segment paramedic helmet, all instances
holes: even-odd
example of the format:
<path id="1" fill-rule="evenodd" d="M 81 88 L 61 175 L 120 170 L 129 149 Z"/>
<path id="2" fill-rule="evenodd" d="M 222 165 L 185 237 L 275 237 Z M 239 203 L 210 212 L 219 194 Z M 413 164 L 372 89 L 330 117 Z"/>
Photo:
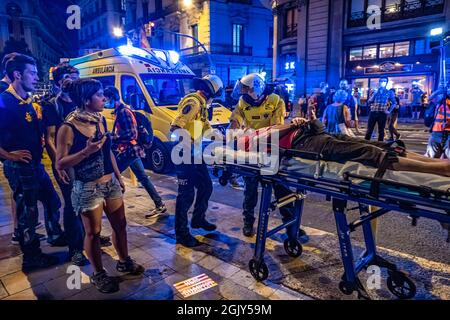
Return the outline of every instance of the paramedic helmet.
<path id="1" fill-rule="evenodd" d="M 257 106 L 261 104 L 261 103 L 265 97 L 266 92 L 265 90 L 266 86 L 265 82 L 263 78 L 260 74 L 256 73 L 252 73 L 245 76 L 238 81 L 237 81 L 232 94 L 233 98 L 237 98 L 242 96 L 243 100 L 253 106 Z"/>
<path id="2" fill-rule="evenodd" d="M 221 79 L 217 76 L 208 74 L 202 78 L 194 78 L 193 81 L 193 85 L 196 90 L 200 90 L 204 92 L 208 95 L 208 98 L 212 98 L 217 97 L 222 95 L 223 89 L 223 83 Z"/>

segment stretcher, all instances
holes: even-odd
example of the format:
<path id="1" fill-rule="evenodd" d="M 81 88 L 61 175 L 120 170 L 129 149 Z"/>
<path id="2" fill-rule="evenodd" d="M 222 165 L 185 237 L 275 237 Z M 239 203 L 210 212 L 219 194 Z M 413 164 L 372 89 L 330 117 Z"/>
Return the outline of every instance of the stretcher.
<path id="1" fill-rule="evenodd" d="M 371 224 L 378 218 L 389 212 L 394 212 L 410 215 L 415 226 L 418 218 L 423 217 L 435 220 L 448 227 L 450 223 L 450 179 L 434 175 L 418 173 L 386 171 L 383 177 L 377 176 L 377 169 L 369 168 L 357 163 L 348 162 L 344 164 L 323 161 L 322 155 L 294 150 L 282 150 L 276 172 L 273 172 L 273 164 L 260 159 L 254 164 L 236 163 L 236 151 L 220 147 L 214 150 L 215 167 L 223 171 L 219 181 L 224 186 L 232 175 L 238 175 L 257 178 L 261 184 L 262 188 L 254 256 L 249 263 L 250 272 L 257 281 L 268 279 L 269 271 L 264 261 L 265 242 L 267 238 L 284 229 L 296 231 L 288 233 L 288 237 L 284 242 L 284 249 L 289 256 L 296 257 L 302 255 L 302 246 L 298 239 L 298 235 L 305 199 L 307 192 L 322 194 L 332 203 L 344 272 L 338 288 L 345 294 L 350 295 L 356 291 L 359 298 L 370 298 L 358 277 L 358 273 L 372 265 L 387 269 L 388 275 L 386 280 L 388 288 L 393 294 L 402 299 L 413 298 L 416 292 L 415 284 L 397 266 L 378 255 L 375 234 Z M 269 217 L 276 209 L 294 203 L 294 218 L 268 231 Z M 358 228 L 362 228 L 365 245 L 365 252 L 355 260 L 350 234 Z M 292 193 L 284 198 L 272 201 L 272 192 L 274 184 L 280 184 L 290 189 Z M 359 210 L 359 218 L 354 221 L 348 221 L 347 212 L 355 209 Z M 357 208 L 347 208 L 350 201 L 358 204 Z"/>

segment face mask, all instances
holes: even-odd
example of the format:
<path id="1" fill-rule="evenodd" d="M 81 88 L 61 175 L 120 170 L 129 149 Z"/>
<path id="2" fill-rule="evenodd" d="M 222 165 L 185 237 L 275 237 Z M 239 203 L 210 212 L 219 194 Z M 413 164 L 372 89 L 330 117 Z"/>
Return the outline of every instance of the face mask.
<path id="1" fill-rule="evenodd" d="M 112 99 L 105 102 L 105 108 L 109 109 L 113 109 L 115 105 L 114 101 Z"/>
<path id="2" fill-rule="evenodd" d="M 381 88 L 385 88 L 387 86 L 387 82 L 380 82 L 380 86 Z"/>

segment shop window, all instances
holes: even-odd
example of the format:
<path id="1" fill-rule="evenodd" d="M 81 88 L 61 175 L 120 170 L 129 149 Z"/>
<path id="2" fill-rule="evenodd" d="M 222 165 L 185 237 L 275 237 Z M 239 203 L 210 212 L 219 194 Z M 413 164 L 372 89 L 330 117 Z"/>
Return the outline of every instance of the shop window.
<path id="1" fill-rule="evenodd" d="M 386 12 L 386 14 L 392 14 L 400 12 L 401 8 L 401 0 L 386 0 L 385 8 Z"/>
<path id="2" fill-rule="evenodd" d="M 394 44 L 392 43 L 390 44 L 384 44 L 380 45 L 380 58 L 392 58 L 394 54 Z"/>
<path id="3" fill-rule="evenodd" d="M 362 54 L 363 50 L 362 47 L 357 47 L 355 48 L 351 48 L 349 54 L 349 61 L 355 61 L 362 60 Z"/>
<path id="4" fill-rule="evenodd" d="M 410 42 L 408 41 L 404 42 L 401 42 L 395 43 L 395 57 L 408 56 L 409 56 Z"/>
<path id="5" fill-rule="evenodd" d="M 377 45 L 372 45 L 374 46 L 370 46 L 364 47 L 363 52 L 363 60 L 377 59 Z"/>

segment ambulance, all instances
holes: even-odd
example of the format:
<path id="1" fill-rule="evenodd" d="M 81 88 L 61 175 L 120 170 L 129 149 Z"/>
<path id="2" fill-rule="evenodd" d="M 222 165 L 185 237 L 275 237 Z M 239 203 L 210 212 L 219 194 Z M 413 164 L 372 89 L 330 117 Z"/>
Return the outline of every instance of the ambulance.
<path id="1" fill-rule="evenodd" d="M 176 114 L 177 106 L 182 97 L 193 90 L 192 84 L 195 74 L 184 64 L 180 60 L 177 52 L 157 49 L 143 49 L 125 45 L 118 47 L 99 51 L 77 58 L 69 59 L 69 64 L 75 67 L 79 70 L 81 78 L 93 78 L 98 80 L 102 83 L 103 87 L 114 86 L 119 90 L 122 101 L 133 109 L 144 114 L 151 122 L 154 133 L 154 140 L 151 149 L 146 151 L 147 156 L 145 160 L 145 165 L 158 173 L 165 173 L 174 168 L 170 158 L 171 150 L 174 144 L 170 140 L 170 125 Z M 227 127 L 232 112 L 228 109 L 216 103 L 212 105 L 213 109 L 211 123 L 213 127 L 222 131 Z M 105 109 L 103 113 L 108 123 L 108 129 L 111 130 L 113 125 L 115 116 L 112 110 Z"/>

